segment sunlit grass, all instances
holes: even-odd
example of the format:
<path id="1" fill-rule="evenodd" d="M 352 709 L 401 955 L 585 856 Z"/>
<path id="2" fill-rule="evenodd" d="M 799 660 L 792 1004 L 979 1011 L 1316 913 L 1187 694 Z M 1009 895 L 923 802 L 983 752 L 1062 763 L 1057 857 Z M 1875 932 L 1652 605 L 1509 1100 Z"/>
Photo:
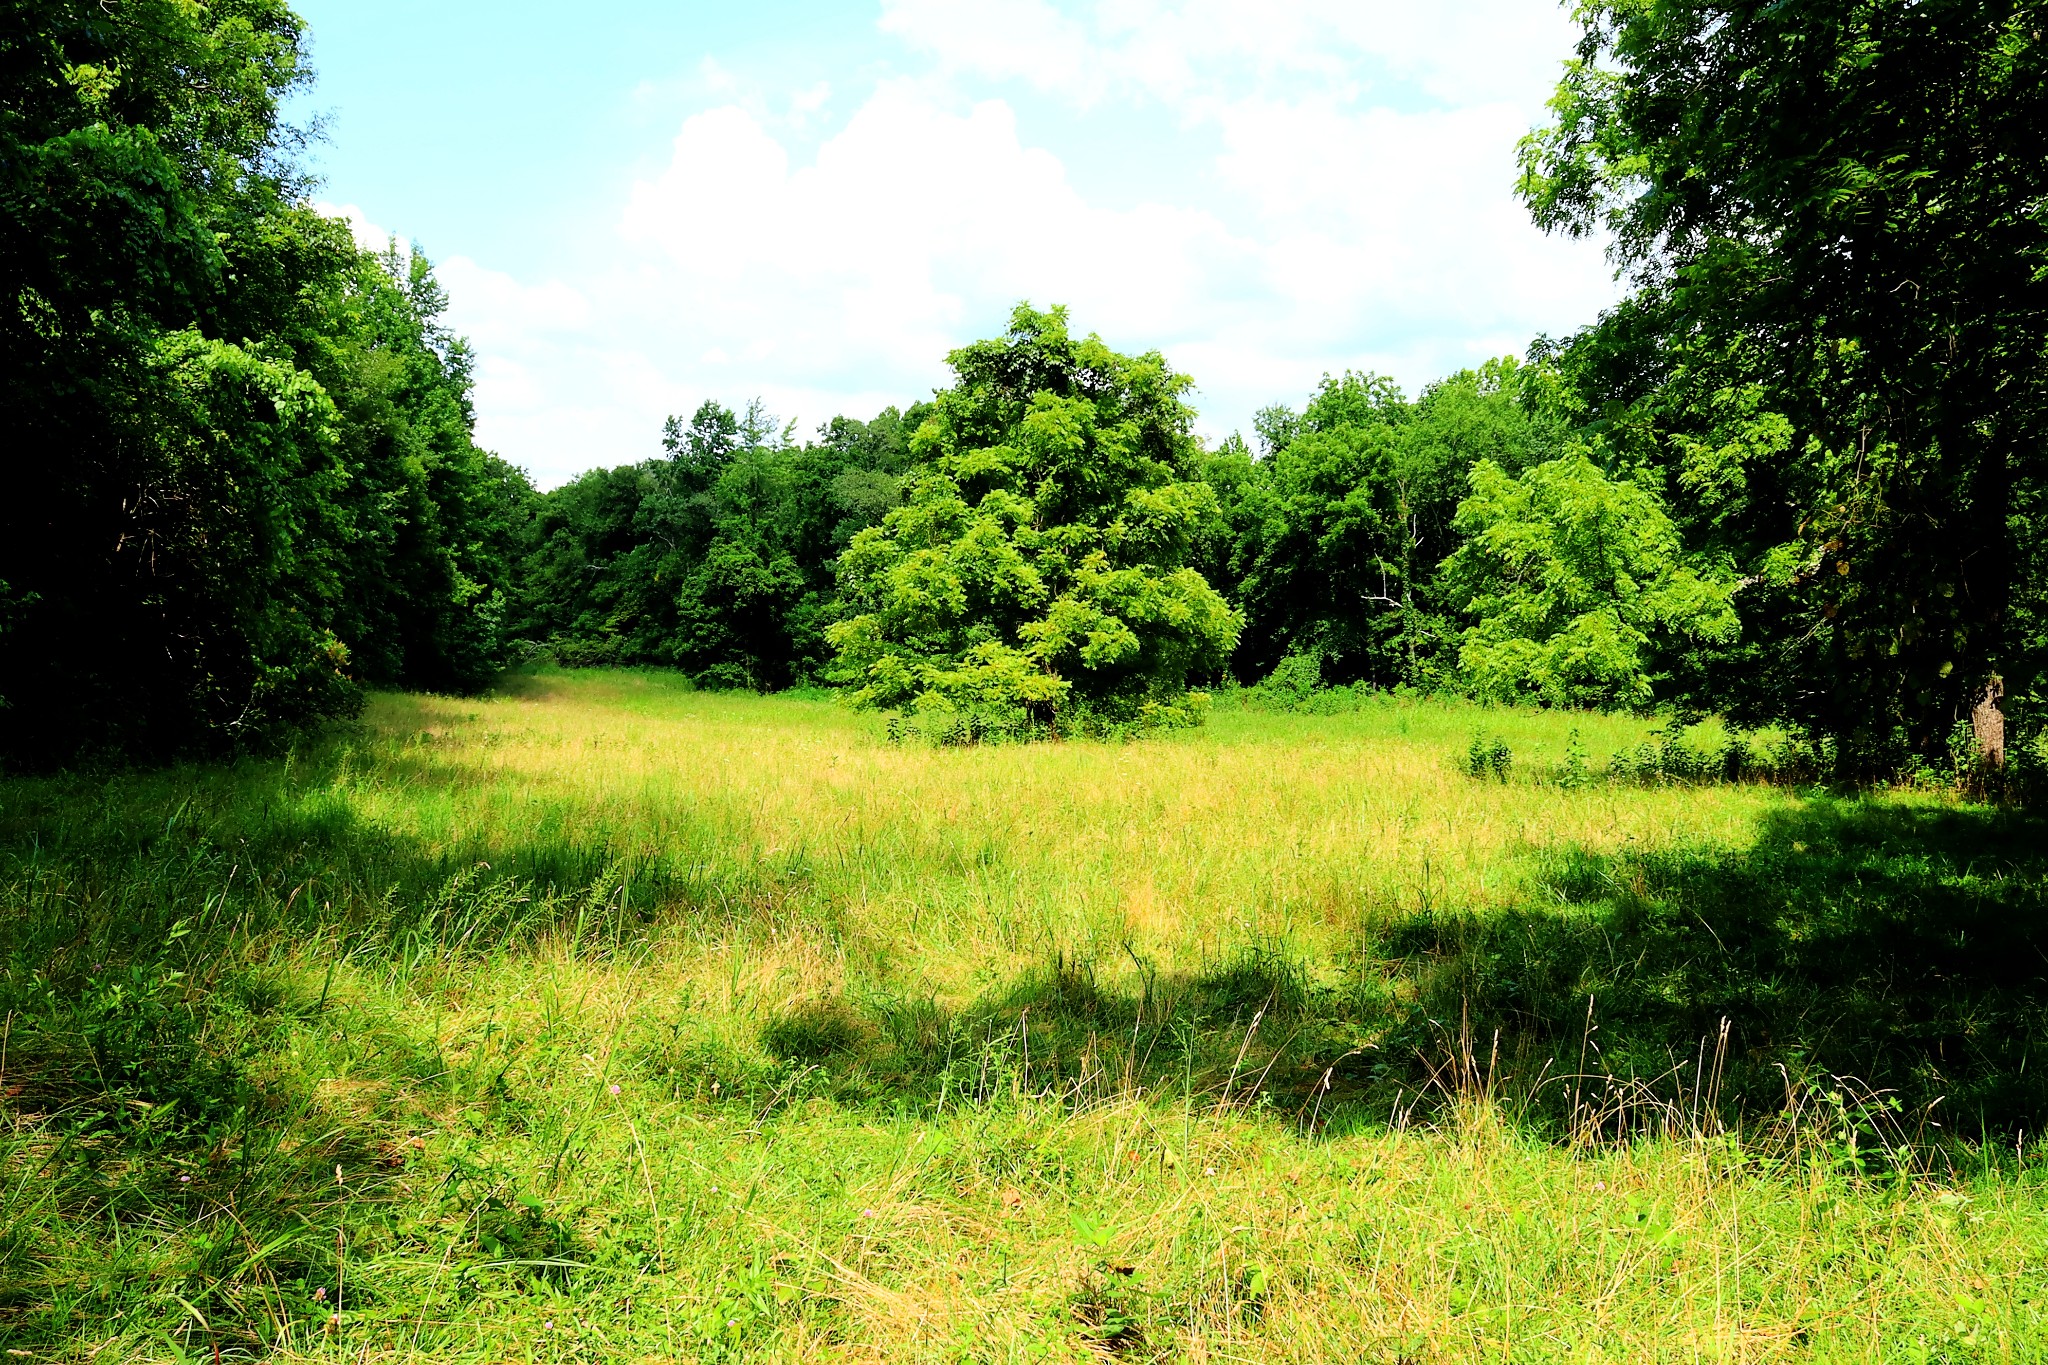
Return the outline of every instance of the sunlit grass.
<path id="1" fill-rule="evenodd" d="M 782 870 L 803 884 L 798 896 L 914 985 L 946 989 L 1053 951 L 1122 958 L 1126 944 L 1166 967 L 1194 968 L 1241 945 L 1284 937 L 1325 949 L 1357 935 L 1363 921 L 1434 905 L 1482 907 L 1525 899 L 1537 850 L 1564 844 L 1595 851 L 1740 842 L 1760 812 L 1789 799 L 1768 787 L 1646 790 L 1606 785 L 1570 793 L 1528 782 L 1473 782 L 1458 764 L 1475 730 L 1504 735 L 1526 766 L 1560 759 L 1571 728 L 1598 754 L 1638 743 L 1649 726 L 1626 718 L 1509 712 L 1427 700 L 1397 700 L 1357 714 L 1313 718 L 1224 709 L 1204 730 L 1133 744 L 1076 743 L 953 750 L 882 743 L 880 722 L 829 702 L 683 693 L 657 677 L 542 674 L 512 698 L 484 702 L 382 697 L 370 714 L 375 760 L 341 787 L 354 810 L 445 855 L 566 842 L 675 877 L 712 865 Z"/>
<path id="2" fill-rule="evenodd" d="M 2016 1361 L 2048 1358 L 2048 1217 L 2030 1139 L 1885 1152 L 1910 1116 L 1801 1091 L 1799 1113 L 1728 1135 L 1681 1064 L 1628 1143 L 1540 1124 L 1483 1036 L 1460 1080 L 1416 1088 L 1461 1046 L 1457 1018 L 1420 1019 L 1435 970 L 1496 992 L 1526 974 L 1512 937 L 1389 963 L 1390 936 L 1535 915 L 1589 925 L 1574 878 L 1599 874 L 1625 911 L 1668 869 L 1752 851 L 1764 826 L 1833 809 L 1769 786 L 1561 788 L 1541 779 L 1575 727 L 1596 757 L 1641 741 L 1648 723 L 1393 698 L 1341 716 L 1284 716 L 1221 705 L 1205 730 L 1143 741 L 950 750 L 887 743 L 881 722 L 826 701 L 692 693 L 657 675 L 543 673 L 489 700 L 379 697 L 359 727 L 276 763 L 0 786 L 8 997 L 0 1098 L 0 1348 L 42 1359 L 961 1361 Z M 1465 776 L 1460 758 L 1476 729 L 1503 736 L 1517 757 L 1510 782 Z M 1890 796 L 1871 808 L 1905 821 L 1938 801 Z"/>

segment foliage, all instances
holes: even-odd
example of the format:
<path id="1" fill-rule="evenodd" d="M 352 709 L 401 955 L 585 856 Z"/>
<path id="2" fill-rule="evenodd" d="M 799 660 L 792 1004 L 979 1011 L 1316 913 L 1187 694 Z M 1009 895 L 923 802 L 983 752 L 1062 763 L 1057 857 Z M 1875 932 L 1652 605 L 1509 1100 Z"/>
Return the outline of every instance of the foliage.
<path id="1" fill-rule="evenodd" d="M 0 125 L 0 244 L 8 304 L 0 313 L 0 404 L 7 414 L 18 482 L 0 515 L 0 577 L 13 601 L 0 664 L 5 750 L 62 752 L 87 736 L 142 746 L 207 730 L 260 728 L 272 719 L 344 705 L 334 641 L 319 628 L 338 592 L 339 521 L 330 497 L 343 480 L 331 443 L 332 407 L 270 338 L 297 320 L 301 287 L 347 261 L 346 239 L 294 208 L 268 164 L 276 149 L 276 100 L 297 81 L 298 21 L 280 4 L 257 0 L 212 12 L 154 2 L 107 11 L 56 2 L 12 7 L 1 31 L 7 83 Z M 251 288 L 224 288 L 247 271 Z"/>
<path id="2" fill-rule="evenodd" d="M 1264 459 L 1225 450 L 1209 460 L 1206 473 L 1218 489 L 1228 529 L 1217 580 L 1242 601 L 1248 623 L 1234 663 L 1239 676 L 1259 677 L 1290 655 L 1316 656 L 1329 682 L 1440 687 L 1455 673 L 1453 603 L 1438 580 L 1437 566 L 1459 543 L 1453 519 L 1473 464 L 1487 458 L 1515 472 L 1554 453 L 1563 428 L 1544 408 L 1538 376 L 1511 359 L 1449 377 L 1410 402 L 1384 377 L 1352 374 L 1325 380 L 1301 414 L 1275 406 L 1259 414 Z"/>
<path id="3" fill-rule="evenodd" d="M 279 123 L 278 101 L 301 83 L 299 20 L 278 0 L 90 5 L 34 0 L 0 18 L 0 272 L 0 411 L 6 412 L 15 479 L 0 525 L 0 754 L 43 764 L 102 754 L 152 756 L 254 742 L 356 705 L 355 680 L 435 686 L 476 685 L 494 666 L 505 525 L 516 520 L 517 480 L 468 443 L 467 353 L 437 328 L 441 300 L 424 263 L 364 258 L 341 225 L 307 209 L 288 162 L 297 135 Z"/>
<path id="4" fill-rule="evenodd" d="M 1475 779 L 1483 779 L 1489 776 L 1502 783 L 1508 782 L 1513 769 L 1513 751 L 1504 737 L 1481 730 L 1474 732 L 1464 754 L 1463 768 L 1467 775 Z"/>
<path id="5" fill-rule="evenodd" d="M 816 677 L 830 656 L 823 629 L 835 614 L 834 561 L 849 540 L 899 503 L 907 433 L 922 411 L 886 409 L 869 423 L 834 417 L 811 443 L 797 444 L 756 401 L 743 415 L 707 400 L 686 424 L 672 417 L 663 436 L 664 457 L 633 466 L 591 472 L 539 498 L 523 569 L 515 631 L 567 662 L 675 666 L 708 686 L 779 688 Z"/>
<path id="6" fill-rule="evenodd" d="M 1190 680 L 1219 673 L 1238 636 L 1241 620 L 1190 564 L 1198 539 L 1217 513 L 1213 490 L 1196 479 L 1192 413 L 1180 399 L 1190 383 L 1155 353 L 1133 358 L 1113 352 L 1097 338 L 1072 339 L 1063 309 L 1042 314 L 1020 304 L 1005 336 L 956 350 L 949 359 L 957 377 L 914 436 L 909 498 L 876 526 L 855 536 L 838 566 L 849 614 L 828 631 L 858 705 L 978 714 L 1047 728 L 1179 724 L 1198 718 L 1186 691 Z"/>
<path id="7" fill-rule="evenodd" d="M 329 286 L 325 315 L 305 345 L 305 364 L 336 406 L 336 449 L 348 477 L 337 497 L 347 521 L 345 578 L 332 629 L 347 646 L 351 676 L 365 684 L 472 693 L 494 680 L 507 658 L 505 627 L 533 494 L 524 474 L 473 444 L 469 347 L 440 323 L 448 300 L 422 253 L 400 251 L 395 242 L 381 255 L 362 253 Z"/>
<path id="8" fill-rule="evenodd" d="M 1477 621 L 1464 634 L 1458 661 L 1477 692 L 1497 700 L 1537 699 L 1549 705 L 1649 704 L 1654 693 L 1647 663 L 1654 636 L 1726 643 L 1738 633 L 1728 584 L 1684 566 L 1676 531 L 1653 492 L 1633 481 L 1610 479 L 1582 453 L 1533 466 L 1516 479 L 1488 460 L 1477 464 L 1470 473 L 1471 496 L 1459 506 L 1455 527 L 1466 539 L 1444 564 L 1444 576 L 1466 600 L 1464 612 Z"/>
<path id="9" fill-rule="evenodd" d="M 1743 644 L 1702 659 L 1683 681 L 1698 706 L 1727 708 L 1748 721 L 1783 720 L 1833 738 L 1846 772 L 1892 771 L 1909 752 L 1936 761 L 1950 727 L 1997 675 L 2018 712 L 2035 706 L 2048 651 L 2040 515 L 2048 465 L 2048 221 L 2038 209 L 2048 185 L 2048 46 L 2033 6 L 2008 0 L 1831 0 L 1643 5 L 1592 0 L 1577 9 L 1584 36 L 1552 103 L 1553 121 L 1524 142 L 1522 191 L 1540 225 L 1569 233 L 1609 232 L 1639 291 L 1566 346 L 1559 356 L 1584 415 L 1625 458 L 1663 470 L 1687 547 L 1730 558 L 1742 579 Z"/>

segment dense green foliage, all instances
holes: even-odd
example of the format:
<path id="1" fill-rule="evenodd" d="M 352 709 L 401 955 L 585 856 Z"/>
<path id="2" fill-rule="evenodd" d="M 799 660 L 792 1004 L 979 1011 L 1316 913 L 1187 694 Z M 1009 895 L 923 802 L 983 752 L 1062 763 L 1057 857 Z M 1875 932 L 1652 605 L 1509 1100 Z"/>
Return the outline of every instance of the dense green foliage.
<path id="1" fill-rule="evenodd" d="M 907 434 L 923 411 L 887 409 L 870 422 L 836 417 L 809 443 L 797 444 L 755 403 L 743 416 L 707 401 L 687 424 L 671 418 L 663 437 L 664 456 L 633 466 L 594 471 L 538 498 L 523 568 L 516 629 L 567 663 L 658 664 L 681 669 L 707 685 L 774 688 L 817 678 L 831 659 L 823 631 L 835 613 L 835 558 L 858 531 L 875 523 L 901 500 L 901 478 L 909 462 Z"/>
<path id="2" fill-rule="evenodd" d="M 754 403 L 743 416 L 708 401 L 689 422 L 669 420 L 662 458 L 591 473 L 537 499 L 512 630 L 562 662 L 675 666 L 705 685 L 768 688 L 839 679 L 860 703 L 973 720 L 994 730 L 1169 723 L 1198 715 L 1177 701 L 1191 680 L 1260 680 L 1283 664 L 1314 683 L 1466 689 L 1573 705 L 1649 705 L 1671 686 L 1670 650 L 1730 639 L 1726 581 L 1683 556 L 1655 487 L 1594 469 L 1569 421 L 1558 368 L 1499 360 L 1435 384 L 1411 402 L 1386 378 L 1355 374 L 1326 379 L 1300 412 L 1276 405 L 1259 414 L 1260 455 L 1234 438 L 1207 452 L 1190 433 L 1184 380 L 1155 356 L 1129 357 L 1067 333 L 1064 313 L 1019 307 L 1008 334 L 955 352 L 957 385 L 902 413 L 890 408 L 869 424 L 839 417 L 799 445 Z M 1544 492 L 1515 504 L 1533 536 L 1552 515 L 1575 507 L 1587 523 L 1535 561 L 1465 548 L 1482 526 L 1501 549 L 1515 474 Z M 1474 649 L 1481 636 L 1528 646 Z M 1524 578 L 1543 600 L 1513 597 Z"/>
<path id="3" fill-rule="evenodd" d="M 1239 618 L 1189 561 L 1218 508 L 1213 491 L 1195 477 L 1198 450 L 1182 395 L 1191 383 L 1155 353 L 1133 358 L 1113 352 L 1097 338 L 1072 339 L 1062 309 L 1043 314 L 1020 305 L 1005 336 L 955 351 L 949 359 L 958 378 L 913 437 L 912 487 L 906 504 L 854 539 L 839 565 L 849 616 L 830 630 L 857 704 L 980 715 L 1005 728 L 1180 723 L 1196 718 L 1183 699 L 1189 679 L 1219 673 L 1240 632 Z"/>
<path id="4" fill-rule="evenodd" d="M 1209 458 L 1205 472 L 1218 490 L 1228 530 L 1214 548 L 1219 583 L 1244 604 L 1248 624 L 1233 666 L 1246 681 L 1262 677 L 1289 656 L 1316 659 L 1325 682 L 1440 687 L 1457 685 L 1457 633 L 1471 596 L 1440 576 L 1440 564 L 1458 546 L 1457 509 L 1470 492 L 1470 472 L 1484 460 L 1515 473 L 1555 455 L 1569 431 L 1550 414 L 1544 374 L 1506 359 L 1447 378 L 1410 402 L 1384 377 L 1350 374 L 1325 381 L 1300 414 L 1276 405 L 1259 414 L 1262 459 L 1235 445 Z"/>
<path id="5" fill-rule="evenodd" d="M 1464 631 L 1459 664 L 1477 693 L 1500 700 L 1537 699 L 1552 705 L 1648 704 L 1655 696 L 1647 663 L 1653 635 L 1722 645 L 1736 637 L 1737 621 L 1728 601 L 1731 585 L 1706 579 L 1684 565 L 1675 529 L 1652 491 L 1635 482 L 1610 478 L 1582 454 L 1574 453 L 1529 468 L 1517 479 L 1485 459 L 1470 471 L 1471 496 L 1460 505 L 1455 527 L 1466 539 L 1442 566 L 1478 623 Z"/>
<path id="6" fill-rule="evenodd" d="M 300 81 L 300 21 L 278 0 L 88 5 L 43 0 L 10 6 L 0 22 L 0 390 L 14 479 L 0 520 L 0 752 L 43 762 L 103 752 L 154 755 L 253 739 L 354 705 L 357 679 L 385 685 L 475 686 L 499 664 L 496 625 L 521 480 L 469 443 L 467 354 L 435 324 L 442 300 L 423 261 L 364 257 L 343 227 L 308 210 L 284 161 L 293 135 L 278 123 L 278 99 Z"/>
<path id="7" fill-rule="evenodd" d="M 1525 142 L 1523 192 L 1540 224 L 1572 233 L 1608 230 L 1638 292 L 1561 350 L 1570 388 L 1613 462 L 1640 468 L 1666 486 L 1686 546 L 1735 566 L 1743 643 L 1704 660 L 1687 689 L 1700 704 L 1807 727 L 1838 740 L 1846 767 L 1886 770 L 1906 751 L 1932 755 L 1996 676 L 2014 710 L 2037 709 L 2048 652 L 2043 500 L 2048 494 L 2048 214 L 2048 51 L 2039 6 L 2016 0 L 1818 0 L 1656 4 L 1589 0 L 1578 9 L 1585 36 L 1553 103 L 1554 122 Z"/>

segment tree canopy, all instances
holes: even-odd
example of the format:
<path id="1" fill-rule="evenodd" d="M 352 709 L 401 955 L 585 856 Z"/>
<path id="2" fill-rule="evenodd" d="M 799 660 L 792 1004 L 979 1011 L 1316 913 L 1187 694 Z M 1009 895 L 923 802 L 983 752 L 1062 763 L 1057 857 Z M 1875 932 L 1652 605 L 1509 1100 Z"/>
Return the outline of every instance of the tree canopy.
<path id="1" fill-rule="evenodd" d="M 477 690 L 517 656 L 679 668 L 705 686 L 769 688 L 839 680 L 857 702 L 1045 733 L 1182 723 L 1200 713 L 1193 689 L 1231 679 L 1459 690 L 1554 705 L 1669 706 L 1782 725 L 1830 744 L 1845 775 L 1881 774 L 1947 751 L 1966 716 L 2038 732 L 2048 715 L 2048 97 L 2041 14 L 2018 0 L 1583 0 L 1580 41 L 1543 126 L 1522 143 L 1520 194 L 1546 230 L 1607 234 L 1632 292 L 1582 331 L 1404 394 L 1386 377 L 1345 372 L 1211 447 L 1196 435 L 1186 374 L 1071 332 L 1065 310 L 1018 305 L 1002 335 L 955 350 L 949 388 L 866 421 L 837 416 L 804 440 L 757 402 L 671 417 L 649 457 L 542 493 L 472 440 L 471 351 L 443 322 L 448 300 L 417 250 L 366 252 L 311 206 L 279 101 L 304 82 L 302 22 L 279 0 L 25 0 L 0 17 L 0 389 L 16 480 L 0 513 L 0 753 L 19 763 L 162 756 L 264 743 L 354 708 L 366 686 Z"/>
<path id="2" fill-rule="evenodd" d="M 1740 569 L 1743 645 L 1706 664 L 1696 693 L 1747 718 L 1789 721 L 1839 740 L 1845 763 L 1882 770 L 1904 752 L 1932 752 L 1998 676 L 2017 704 L 2038 706 L 2045 657 L 2041 518 L 2048 443 L 2048 63 L 2039 6 L 2019 0 L 1810 0 L 1656 4 L 1588 0 L 1576 10 L 1584 36 L 1552 103 L 1553 121 L 1524 142 L 1522 192 L 1540 225 L 1573 234 L 1607 230 L 1637 292 L 1557 353 L 1588 422 L 1625 458 L 1664 475 L 1686 544 L 1727 556 Z"/>
<path id="3" fill-rule="evenodd" d="M 1470 473 L 1471 495 L 1459 505 L 1455 528 L 1466 538 L 1444 564 L 1445 577 L 1465 599 L 1464 613 L 1477 621 L 1463 632 L 1458 664 L 1477 693 L 1504 702 L 1535 700 L 1558 706 L 1646 705 L 1655 697 L 1649 662 L 1654 635 L 1669 647 L 1688 640 L 1725 645 L 1739 633 L 1728 581 L 1703 576 L 1685 563 L 1675 529 L 1653 490 L 1628 480 L 1610 479 L 1585 453 L 1577 452 L 1527 468 L 1517 479 L 1489 460 L 1481 460 Z"/>
<path id="4" fill-rule="evenodd" d="M 1122 356 L 1095 337 L 1072 338 L 1064 311 L 1018 307 L 1004 336 L 957 350 L 948 358 L 957 378 L 912 437 L 911 487 L 906 503 L 854 538 L 838 565 L 848 616 L 828 632 L 860 704 L 980 715 L 1004 726 L 1171 724 L 1191 718 L 1184 698 L 1188 680 L 1220 672 L 1240 632 L 1240 618 L 1190 563 L 1217 507 L 1213 491 L 1198 479 L 1190 410 L 1181 399 L 1190 384 L 1157 354 Z"/>
<path id="5" fill-rule="evenodd" d="M 836 612 L 835 558 L 858 531 L 877 522 L 900 501 L 900 477 L 909 460 L 906 428 L 918 418 L 890 407 L 866 423 L 841 416 L 823 425 L 813 441 L 799 443 L 757 402 L 739 412 L 707 399 L 688 421 L 671 417 L 662 436 L 663 455 L 638 465 L 591 472 L 537 499 L 514 624 L 517 633 L 568 662 L 673 666 L 708 686 L 772 688 L 817 680 L 832 656 L 823 631 Z"/>
<path id="6" fill-rule="evenodd" d="M 312 212 L 288 163 L 296 135 L 278 121 L 278 100 L 302 80 L 300 21 L 278 0 L 128 0 L 116 7 L 30 0 L 0 17 L 0 272 L 0 407 L 7 415 L 12 483 L 0 527 L 0 751 L 37 762 L 97 754 L 161 755 L 257 739 L 354 706 L 358 684 L 474 687 L 503 662 L 497 630 L 523 480 L 471 444 L 467 353 L 437 322 L 444 301 L 423 258 L 359 253 L 344 225 Z"/>

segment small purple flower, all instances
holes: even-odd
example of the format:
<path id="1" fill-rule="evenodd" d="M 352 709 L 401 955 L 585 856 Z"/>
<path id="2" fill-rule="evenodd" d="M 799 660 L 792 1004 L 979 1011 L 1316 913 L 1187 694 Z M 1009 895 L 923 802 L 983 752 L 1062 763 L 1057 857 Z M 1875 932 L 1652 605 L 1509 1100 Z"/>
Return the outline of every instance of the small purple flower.
<path id="1" fill-rule="evenodd" d="M 614 1096 L 620 1095 L 621 1091 L 620 1084 L 614 1083 L 609 1086 L 609 1093 Z"/>

